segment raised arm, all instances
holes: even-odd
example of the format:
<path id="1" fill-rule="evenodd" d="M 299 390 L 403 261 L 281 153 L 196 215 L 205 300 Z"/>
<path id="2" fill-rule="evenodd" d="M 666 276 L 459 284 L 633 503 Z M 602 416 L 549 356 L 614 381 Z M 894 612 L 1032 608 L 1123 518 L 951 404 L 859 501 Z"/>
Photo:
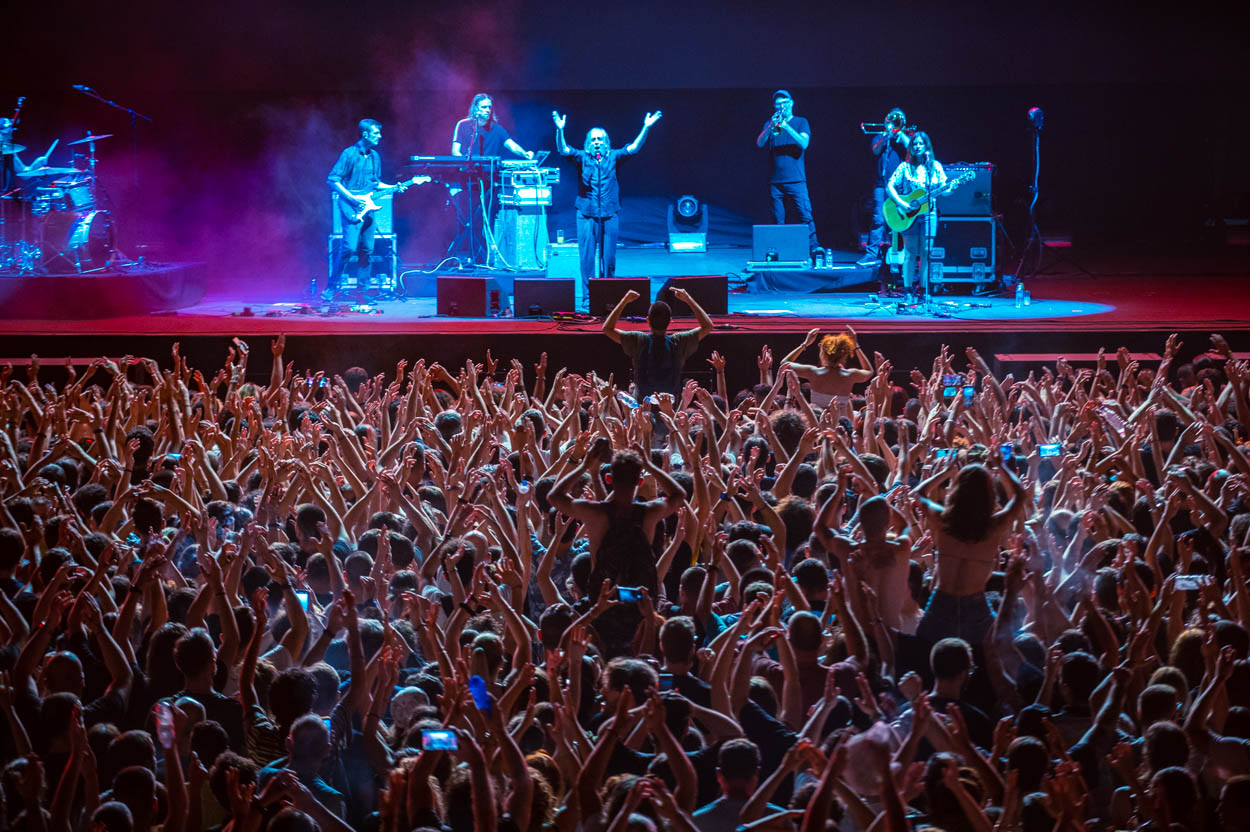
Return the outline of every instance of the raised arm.
<path id="1" fill-rule="evenodd" d="M 567 121 L 567 116 L 556 111 L 552 112 L 553 119 L 556 129 L 556 149 L 561 155 L 566 156 L 572 155 L 573 151 L 565 140 L 564 131 Z"/>
<path id="2" fill-rule="evenodd" d="M 640 298 L 639 293 L 631 289 L 624 294 L 605 320 L 602 329 L 603 333 L 617 344 L 621 343 L 622 334 L 617 328 L 617 324 L 626 306 Z"/>
<path id="3" fill-rule="evenodd" d="M 645 115 L 643 126 L 638 135 L 625 149 L 627 153 L 632 154 L 637 153 L 642 147 L 651 128 L 662 116 L 662 112 L 658 110 L 653 112 L 649 112 Z"/>

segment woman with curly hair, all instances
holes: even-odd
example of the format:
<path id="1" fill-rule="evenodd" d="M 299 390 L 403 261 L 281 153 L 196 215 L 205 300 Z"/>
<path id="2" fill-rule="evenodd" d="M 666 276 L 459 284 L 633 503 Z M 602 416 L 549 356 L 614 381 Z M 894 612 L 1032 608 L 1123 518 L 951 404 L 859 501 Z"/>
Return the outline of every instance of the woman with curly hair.
<path id="1" fill-rule="evenodd" d="M 849 413 L 852 389 L 855 384 L 866 382 L 872 378 L 874 374 L 869 361 L 858 344 L 857 335 L 851 327 L 847 326 L 846 331 L 838 335 L 827 335 L 819 340 L 820 364 L 816 366 L 796 363 L 796 359 L 809 347 L 816 342 L 820 332 L 819 328 L 810 330 L 802 344 L 785 356 L 780 364 L 779 370 L 792 369 L 799 378 L 809 382 L 811 389 L 810 399 L 813 406 L 827 407 L 833 404 L 845 413 Z M 854 354 L 861 369 L 847 368 L 844 363 Z"/>

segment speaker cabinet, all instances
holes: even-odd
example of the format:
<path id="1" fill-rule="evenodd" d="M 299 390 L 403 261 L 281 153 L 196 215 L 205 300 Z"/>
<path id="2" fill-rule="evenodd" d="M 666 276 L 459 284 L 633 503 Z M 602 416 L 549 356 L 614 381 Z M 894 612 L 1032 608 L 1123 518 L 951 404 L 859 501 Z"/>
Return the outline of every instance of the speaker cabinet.
<path id="1" fill-rule="evenodd" d="M 539 315 L 549 315 L 555 312 L 566 312 L 575 310 L 575 279 L 529 278 L 518 277 L 514 282 L 514 315 L 519 318 L 531 316 L 531 307 L 537 307 Z"/>
<path id="2" fill-rule="evenodd" d="M 702 275 L 700 276 L 676 276 L 668 279 L 656 295 L 656 300 L 665 302 L 672 308 L 673 316 L 686 318 L 693 317 L 693 311 L 683 302 L 676 299 L 672 292 L 672 288 L 682 288 L 710 315 L 723 315 L 728 313 L 727 295 L 728 291 L 727 275 Z"/>
<path id="3" fill-rule="evenodd" d="M 596 316 L 607 316 L 626 293 L 631 289 L 639 293 L 639 298 L 625 307 L 621 317 L 645 317 L 649 311 L 650 301 L 650 279 L 646 277 L 630 277 L 628 278 L 597 278 L 589 281 L 589 314 Z"/>
<path id="4" fill-rule="evenodd" d="M 498 315 L 507 307 L 508 297 L 505 287 L 491 277 L 477 276 L 439 275 L 436 283 L 437 311 L 438 316 L 483 318 Z"/>

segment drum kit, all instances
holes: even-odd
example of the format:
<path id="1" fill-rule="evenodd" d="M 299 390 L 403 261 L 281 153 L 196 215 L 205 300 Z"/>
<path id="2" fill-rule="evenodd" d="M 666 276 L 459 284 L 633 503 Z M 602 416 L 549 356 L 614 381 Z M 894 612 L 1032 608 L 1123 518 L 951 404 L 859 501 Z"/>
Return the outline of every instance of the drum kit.
<path id="1" fill-rule="evenodd" d="M 71 167 L 40 166 L 14 172 L 13 188 L 0 195 L 0 271 L 34 274 L 74 272 L 87 273 L 104 270 L 115 262 L 117 257 L 112 216 L 105 206 L 107 197 L 100 185 L 96 171 L 96 143 L 112 138 L 111 134 L 98 135 L 88 131 L 85 137 L 66 144 L 75 149 Z M 17 154 L 25 149 L 21 144 L 0 144 L 0 157 Z M 45 156 L 49 156 L 59 141 L 55 141 Z M 13 161 L 0 158 L 6 167 Z"/>

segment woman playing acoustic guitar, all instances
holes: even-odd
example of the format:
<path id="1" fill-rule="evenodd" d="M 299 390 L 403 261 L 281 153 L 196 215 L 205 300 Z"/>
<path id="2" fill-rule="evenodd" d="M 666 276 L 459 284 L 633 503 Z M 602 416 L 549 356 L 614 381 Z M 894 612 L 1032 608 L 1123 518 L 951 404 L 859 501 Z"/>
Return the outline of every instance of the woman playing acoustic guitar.
<path id="1" fill-rule="evenodd" d="M 912 139 L 908 147 L 907 159 L 896 168 L 887 183 L 888 196 L 904 212 L 911 212 L 922 208 L 928 197 L 929 192 L 940 189 L 948 182 L 942 165 L 934 157 L 932 146 L 927 133 L 919 132 Z M 919 294 L 927 294 L 929 279 L 929 247 L 936 230 L 937 215 L 935 210 L 931 210 L 918 222 L 914 222 L 903 232 L 904 256 L 902 264 L 903 283 L 907 294 L 912 292 L 913 272 L 919 268 Z"/>

